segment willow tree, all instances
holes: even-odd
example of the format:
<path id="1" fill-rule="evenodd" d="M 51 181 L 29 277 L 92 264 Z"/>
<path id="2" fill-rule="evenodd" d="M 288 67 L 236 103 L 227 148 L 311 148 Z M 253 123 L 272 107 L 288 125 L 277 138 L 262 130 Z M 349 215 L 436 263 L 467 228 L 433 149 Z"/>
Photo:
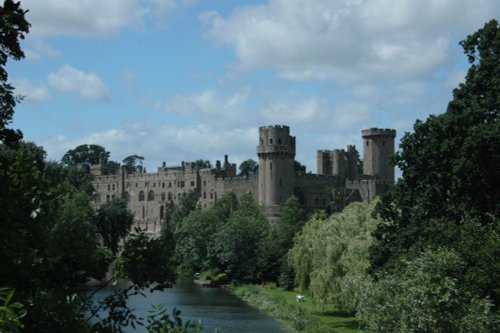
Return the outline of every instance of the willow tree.
<path id="1" fill-rule="evenodd" d="M 364 285 L 369 279 L 367 272 L 369 266 L 368 251 L 374 240 L 372 233 L 380 220 L 372 216 L 375 202 L 370 204 L 354 203 L 345 208 L 342 212 L 322 219 L 320 215 L 306 223 L 302 231 L 295 240 L 295 244 L 290 253 L 291 262 L 296 274 L 296 281 L 300 289 L 308 293 L 316 303 L 323 305 L 334 303 L 339 308 L 351 311 L 355 310 L 359 295 Z"/>

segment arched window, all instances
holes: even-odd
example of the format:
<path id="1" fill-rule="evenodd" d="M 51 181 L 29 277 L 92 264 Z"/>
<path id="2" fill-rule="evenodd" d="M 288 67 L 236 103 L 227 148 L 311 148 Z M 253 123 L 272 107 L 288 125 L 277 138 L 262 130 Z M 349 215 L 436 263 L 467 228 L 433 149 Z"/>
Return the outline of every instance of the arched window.
<path id="1" fill-rule="evenodd" d="M 106 202 L 109 202 L 110 200 L 110 195 L 108 195 L 110 194 L 106 195 Z"/>
<path id="2" fill-rule="evenodd" d="M 148 201 L 153 201 L 155 197 L 153 190 L 150 190 L 148 193 Z"/>
<path id="3" fill-rule="evenodd" d="M 166 195 L 163 191 L 163 193 L 161 193 L 161 201 L 165 201 L 166 197 Z"/>
<path id="4" fill-rule="evenodd" d="M 139 201 L 143 201 L 145 200 L 145 196 L 143 191 L 140 191 L 139 194 Z"/>
<path id="5" fill-rule="evenodd" d="M 130 195 L 128 191 L 125 191 L 124 194 L 124 196 L 123 196 L 125 200 L 130 201 Z"/>
<path id="6" fill-rule="evenodd" d="M 160 220 L 163 220 L 164 216 L 164 206 L 162 206 L 164 205 L 160 206 Z"/>

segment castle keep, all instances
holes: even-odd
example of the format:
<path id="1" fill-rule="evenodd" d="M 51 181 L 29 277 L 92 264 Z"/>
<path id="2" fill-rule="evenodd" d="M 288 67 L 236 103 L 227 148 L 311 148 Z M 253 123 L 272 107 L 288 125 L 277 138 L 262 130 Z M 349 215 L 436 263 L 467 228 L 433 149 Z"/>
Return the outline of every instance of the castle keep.
<path id="1" fill-rule="evenodd" d="M 137 225 L 151 232 L 159 231 L 160 223 L 167 211 L 177 204 L 186 193 L 193 191 L 199 198 L 198 205 L 202 208 L 207 208 L 221 197 L 230 192 L 234 192 L 238 197 L 249 192 L 259 204 L 264 206 L 268 215 L 273 216 L 279 214 L 279 208 L 290 196 L 295 195 L 307 209 L 325 209 L 339 192 L 344 202 L 360 201 L 369 202 L 376 196 L 386 191 L 394 182 L 394 168 L 389 165 L 390 158 L 394 153 L 395 130 L 372 128 L 362 131 L 363 145 L 363 163 L 355 146 L 349 145 L 346 150 L 341 149 L 317 151 L 317 174 L 296 172 L 294 168 L 295 148 L 295 137 L 291 136 L 289 126 L 264 126 L 259 128 L 259 143 L 257 150 L 259 165 L 258 171 L 245 177 L 238 176 L 236 165 L 229 162 L 227 154 L 222 162 L 217 160 L 215 167 L 198 165 L 191 162 L 184 162 L 178 167 L 167 167 L 164 162 L 155 173 L 147 173 L 140 171 L 131 174 L 124 166 L 112 171 L 106 169 L 103 161 L 90 167 L 90 171 L 94 176 L 95 199 L 93 203 L 96 207 L 115 198 L 124 198 L 128 201 L 129 209 L 134 213 Z"/>

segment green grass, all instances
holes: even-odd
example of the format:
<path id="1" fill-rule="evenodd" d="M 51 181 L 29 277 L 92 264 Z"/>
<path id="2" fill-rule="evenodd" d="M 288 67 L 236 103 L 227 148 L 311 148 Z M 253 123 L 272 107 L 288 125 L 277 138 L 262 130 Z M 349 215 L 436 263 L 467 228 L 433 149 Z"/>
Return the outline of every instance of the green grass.
<path id="1" fill-rule="evenodd" d="M 291 332 L 332 333 L 354 333 L 358 332 L 358 324 L 355 317 L 351 314 L 336 310 L 331 306 L 325 308 L 321 308 L 313 303 L 306 297 L 305 301 L 301 302 L 296 302 L 295 297 L 297 292 L 284 291 L 275 287 L 269 286 L 262 287 L 257 285 L 245 285 L 241 286 L 232 287 L 231 290 L 234 294 L 256 307 L 267 313 L 284 324 Z"/>

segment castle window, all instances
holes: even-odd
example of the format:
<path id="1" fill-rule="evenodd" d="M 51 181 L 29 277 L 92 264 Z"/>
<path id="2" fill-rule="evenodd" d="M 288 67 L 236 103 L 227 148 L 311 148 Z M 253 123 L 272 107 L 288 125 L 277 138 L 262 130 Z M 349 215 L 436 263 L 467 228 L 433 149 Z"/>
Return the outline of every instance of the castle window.
<path id="1" fill-rule="evenodd" d="M 206 199 L 206 192 L 203 192 L 203 199 Z"/>
<path id="2" fill-rule="evenodd" d="M 96 194 L 95 197 L 95 203 L 100 203 L 101 201 L 101 196 L 100 194 Z"/>
<path id="3" fill-rule="evenodd" d="M 145 196 L 143 191 L 140 191 L 139 194 L 138 200 L 140 201 L 144 201 L 145 200 Z"/>
<path id="4" fill-rule="evenodd" d="M 156 182 L 154 182 L 153 185 L 153 187 L 156 187 Z"/>
<path id="5" fill-rule="evenodd" d="M 191 187 L 194 187 L 195 185 L 195 181 L 191 181 Z"/>
<path id="6" fill-rule="evenodd" d="M 282 141 L 280 140 L 282 139 L 278 139 L 278 144 L 281 144 Z"/>
<path id="7" fill-rule="evenodd" d="M 115 199 L 115 195 L 113 194 L 111 197 L 112 201 L 113 200 Z"/>
<path id="8" fill-rule="evenodd" d="M 136 181 L 135 185 L 136 189 L 138 187 L 138 183 Z"/>
<path id="9" fill-rule="evenodd" d="M 204 179 L 203 183 L 203 186 L 206 186 L 206 181 Z"/>
<path id="10" fill-rule="evenodd" d="M 145 187 L 149 187 L 149 182 L 145 182 Z"/>
<path id="11" fill-rule="evenodd" d="M 273 140 L 272 137 L 269 141 L 270 144 L 273 144 Z"/>
<path id="12" fill-rule="evenodd" d="M 145 216 L 145 208 L 143 205 L 142 210 L 142 217 L 144 220 Z"/>
<path id="13" fill-rule="evenodd" d="M 172 201 L 172 193 L 169 192 L 168 195 L 168 201 Z"/>
<path id="14" fill-rule="evenodd" d="M 172 183 L 170 182 L 169 181 L 169 186 L 167 187 L 171 188 L 172 187 Z"/>
<path id="15" fill-rule="evenodd" d="M 162 220 L 164 217 L 164 206 L 162 206 L 164 205 L 160 206 L 160 219 Z"/>
<path id="16" fill-rule="evenodd" d="M 106 195 L 106 202 L 109 202 L 110 200 L 110 196 L 108 195 L 110 194 Z"/>
<path id="17" fill-rule="evenodd" d="M 162 182 L 162 188 L 165 188 L 165 182 Z"/>
<path id="18" fill-rule="evenodd" d="M 210 199 L 213 199 L 213 193 L 211 191 L 210 195 Z"/>
<path id="19" fill-rule="evenodd" d="M 108 183 L 108 191 L 110 191 L 111 187 L 110 183 L 109 185 Z"/>
<path id="20" fill-rule="evenodd" d="M 270 162 L 270 170 L 272 170 L 273 166 L 272 162 Z"/>
<path id="21" fill-rule="evenodd" d="M 125 191 L 124 194 L 124 199 L 128 201 L 130 201 L 130 195 L 128 191 Z"/>
<path id="22" fill-rule="evenodd" d="M 155 196 L 153 191 L 151 189 L 148 193 L 148 201 L 153 201 Z"/>
<path id="23" fill-rule="evenodd" d="M 115 184 L 112 185 L 112 190 L 115 191 Z"/>
<path id="24" fill-rule="evenodd" d="M 163 192 L 161 195 L 161 200 L 164 201 L 165 201 L 166 197 L 166 194 Z"/>
<path id="25" fill-rule="evenodd" d="M 366 146 L 369 146 L 369 141 L 366 141 Z"/>

